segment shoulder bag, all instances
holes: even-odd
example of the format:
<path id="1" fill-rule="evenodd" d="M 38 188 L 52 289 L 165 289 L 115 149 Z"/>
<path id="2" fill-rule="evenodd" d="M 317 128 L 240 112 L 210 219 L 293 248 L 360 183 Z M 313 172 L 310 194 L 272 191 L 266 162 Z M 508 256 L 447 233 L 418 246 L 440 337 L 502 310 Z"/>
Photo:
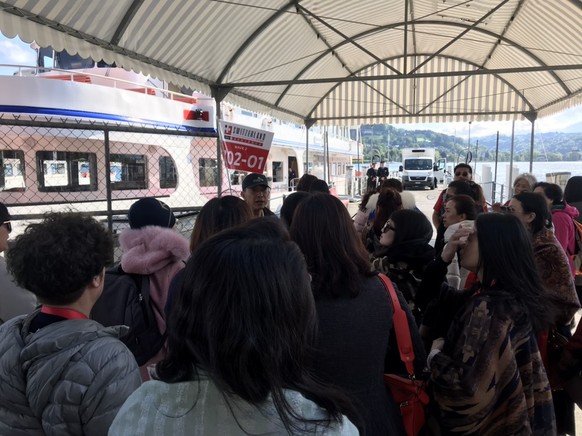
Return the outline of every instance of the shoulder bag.
<path id="1" fill-rule="evenodd" d="M 395 374 L 384 374 L 385 385 L 389 388 L 395 401 L 399 405 L 405 430 L 408 436 L 415 436 L 419 434 L 426 421 L 425 409 L 429 402 L 429 398 L 424 381 L 415 378 L 413 362 L 415 357 L 406 313 L 401 307 L 395 290 L 390 280 L 383 274 L 378 274 L 392 302 L 394 312 L 393 317 L 393 325 L 401 359 L 405 366 L 408 376 L 403 376 Z"/>

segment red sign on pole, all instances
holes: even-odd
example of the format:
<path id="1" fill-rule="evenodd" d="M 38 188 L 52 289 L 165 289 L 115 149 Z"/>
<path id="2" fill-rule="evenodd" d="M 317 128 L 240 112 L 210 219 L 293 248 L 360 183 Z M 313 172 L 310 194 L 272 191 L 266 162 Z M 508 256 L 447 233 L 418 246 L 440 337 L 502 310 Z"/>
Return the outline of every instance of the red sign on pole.
<path id="1" fill-rule="evenodd" d="M 223 152 L 225 164 L 228 169 L 260 173 L 264 172 L 267 159 L 274 135 L 273 132 L 254 128 L 237 124 L 231 122 L 220 120 L 219 127 L 221 138 L 223 142 Z"/>

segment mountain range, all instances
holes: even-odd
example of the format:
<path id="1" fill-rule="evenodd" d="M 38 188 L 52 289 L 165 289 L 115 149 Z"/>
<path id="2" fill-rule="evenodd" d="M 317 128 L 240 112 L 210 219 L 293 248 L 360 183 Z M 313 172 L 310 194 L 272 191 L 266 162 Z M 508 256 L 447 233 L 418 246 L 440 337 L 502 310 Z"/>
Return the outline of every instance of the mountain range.
<path id="1" fill-rule="evenodd" d="M 441 157 L 456 158 L 466 155 L 469 150 L 476 159 L 490 161 L 495 160 L 497 141 L 497 135 L 474 138 L 469 146 L 466 138 L 457 137 L 428 130 L 407 130 L 394 127 L 390 125 L 363 125 L 361 129 L 361 139 L 364 144 L 364 160 L 370 160 L 374 158 L 384 158 L 389 161 L 401 161 L 400 149 L 410 147 L 434 147 Z M 582 160 L 582 122 L 573 125 L 561 132 L 539 133 L 534 133 L 534 161 L 575 161 Z M 514 140 L 514 161 L 530 161 L 530 134 L 516 134 Z M 509 161 L 511 148 L 511 136 L 505 135 L 499 135 L 498 161 Z"/>

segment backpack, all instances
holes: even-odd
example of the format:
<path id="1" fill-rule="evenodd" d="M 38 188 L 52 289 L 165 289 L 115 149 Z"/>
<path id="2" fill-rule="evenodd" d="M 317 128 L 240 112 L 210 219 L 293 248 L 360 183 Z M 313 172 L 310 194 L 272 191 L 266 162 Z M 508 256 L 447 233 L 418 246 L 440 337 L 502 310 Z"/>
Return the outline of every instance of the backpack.
<path id="1" fill-rule="evenodd" d="M 149 279 L 148 275 L 131 274 L 125 273 L 119 264 L 106 270 L 103 292 L 91 311 L 91 318 L 105 326 L 125 325 L 130 328 L 129 332 L 121 339 L 134 355 L 139 366 L 144 365 L 159 352 L 165 341 L 165 335 L 161 334 L 158 328 L 149 292 Z"/>

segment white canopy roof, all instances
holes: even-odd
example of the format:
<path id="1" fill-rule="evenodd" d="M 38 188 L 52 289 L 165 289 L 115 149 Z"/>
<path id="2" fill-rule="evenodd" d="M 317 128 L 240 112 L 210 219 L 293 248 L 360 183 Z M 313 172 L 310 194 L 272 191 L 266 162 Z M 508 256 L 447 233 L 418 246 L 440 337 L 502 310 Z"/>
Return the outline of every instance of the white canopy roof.
<path id="1" fill-rule="evenodd" d="M 582 103 L 582 1 L 576 0 L 143 0 L 0 0 L 0 28 L 5 35 L 75 53 L 155 76 L 161 79 L 204 92 L 251 109 L 289 120 L 334 124 L 432 122 L 521 119 L 547 115 Z"/>

